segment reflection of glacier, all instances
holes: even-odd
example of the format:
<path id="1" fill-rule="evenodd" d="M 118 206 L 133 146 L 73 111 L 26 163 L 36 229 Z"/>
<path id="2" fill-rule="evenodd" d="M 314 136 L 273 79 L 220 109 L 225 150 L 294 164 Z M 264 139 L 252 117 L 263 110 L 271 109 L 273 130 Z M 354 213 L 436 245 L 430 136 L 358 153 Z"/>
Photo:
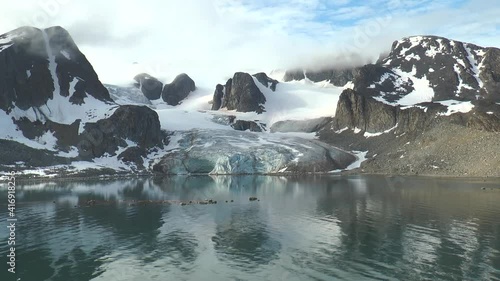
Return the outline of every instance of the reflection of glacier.
<path id="1" fill-rule="evenodd" d="M 171 149 L 154 167 L 155 172 L 167 174 L 269 174 L 287 172 L 326 172 L 339 169 L 345 169 L 356 160 L 355 156 L 349 153 L 318 141 L 295 137 L 286 137 L 278 135 L 222 130 L 193 130 L 185 132 L 179 132 L 172 138 Z"/>
<path id="2" fill-rule="evenodd" d="M 231 212 L 230 216 L 217 224 L 216 232 L 212 239 L 217 256 L 221 260 L 245 271 L 252 271 L 261 265 L 267 265 L 279 257 L 282 245 L 279 241 L 275 239 L 275 235 L 270 233 L 271 229 L 268 224 L 267 214 L 256 206 L 240 210 Z"/>
<path id="3" fill-rule="evenodd" d="M 19 237 L 22 242 L 18 259 L 37 266 L 19 268 L 22 280 L 233 280 L 235 275 L 242 280 L 495 280 L 500 279 L 498 232 L 500 192 L 477 191 L 486 183 L 477 183 L 474 188 L 455 188 L 465 180 L 442 180 L 406 178 L 403 184 L 389 185 L 385 177 L 342 177 L 320 176 L 299 177 L 233 176 L 177 176 L 163 178 L 114 181 L 61 182 L 19 187 L 20 203 L 19 214 L 26 223 L 20 224 Z M 153 204 L 131 206 L 121 203 L 102 206 L 74 208 L 73 202 L 81 203 L 90 198 L 98 200 L 126 199 L 154 200 L 163 199 L 184 200 L 212 198 L 220 201 L 218 205 L 194 205 L 188 206 Z M 257 196 L 261 202 L 248 202 L 248 196 Z M 7 228 L 0 228 L 0 237 L 7 237 Z M 6 202 L 6 193 L 0 191 L 0 202 Z M 6 244 L 0 244 L 0 252 L 6 252 Z M 225 199 L 234 199 L 234 203 L 224 203 Z M 5 215 L 6 209 L 0 209 L 0 216 Z"/>

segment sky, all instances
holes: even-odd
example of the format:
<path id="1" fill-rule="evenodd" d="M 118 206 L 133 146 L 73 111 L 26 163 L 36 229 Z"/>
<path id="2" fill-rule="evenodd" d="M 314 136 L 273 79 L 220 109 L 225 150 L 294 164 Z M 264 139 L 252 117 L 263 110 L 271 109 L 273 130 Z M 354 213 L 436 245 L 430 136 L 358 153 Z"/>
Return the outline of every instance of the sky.
<path id="1" fill-rule="evenodd" d="M 198 82 L 206 85 L 222 83 L 237 71 L 255 72 L 303 67 L 320 69 L 329 67 L 362 64 L 376 60 L 380 54 L 389 51 L 394 40 L 413 35 L 436 35 L 486 46 L 500 47 L 500 6 L 496 0 L 367 0 L 363 1 L 341 0 L 108 0 L 30 0 L 16 1 L 0 0 L 4 3 L 0 12 L 0 34 L 27 25 L 42 28 L 58 25 L 68 30 L 81 50 L 87 57 L 104 83 L 123 84 L 130 83 L 135 74 L 146 72 L 166 82 L 170 82 L 177 74 L 185 72 Z"/>

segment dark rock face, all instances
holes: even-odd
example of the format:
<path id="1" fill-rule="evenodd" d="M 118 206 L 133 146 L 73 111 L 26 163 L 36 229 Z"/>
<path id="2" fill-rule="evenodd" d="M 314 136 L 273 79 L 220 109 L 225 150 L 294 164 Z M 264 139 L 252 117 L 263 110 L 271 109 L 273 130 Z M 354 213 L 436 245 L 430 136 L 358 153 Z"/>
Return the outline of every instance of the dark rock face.
<path id="1" fill-rule="evenodd" d="M 99 80 L 98 76 L 90 63 L 78 48 L 67 31 L 60 27 L 52 27 L 45 30 L 50 41 L 50 47 L 54 55 L 57 66 L 56 70 L 59 81 L 61 96 L 69 96 L 72 103 L 79 104 L 84 103 L 84 99 L 88 94 L 99 100 L 106 101 L 112 101 L 107 90 Z M 74 93 L 70 86 L 72 82 L 76 83 L 74 87 Z"/>
<path id="2" fill-rule="evenodd" d="M 222 105 L 222 101 L 224 94 L 224 86 L 220 84 L 219 83 L 216 87 L 213 98 L 211 111 L 212 110 L 218 110 L 220 109 Z"/>
<path id="3" fill-rule="evenodd" d="M 500 101 L 500 49 L 494 48 L 489 48 L 485 53 L 483 61 L 482 60 L 483 66 L 480 76 L 481 79 L 484 84 L 484 90 L 485 98 L 491 100 Z"/>
<path id="4" fill-rule="evenodd" d="M 45 167 L 49 166 L 66 164 L 70 164 L 71 159 L 56 156 L 54 152 L 43 150 L 35 149 L 22 144 L 15 141 L 7 140 L 0 139 L 0 167 L 3 165 L 16 165 L 20 162 L 24 163 L 25 166 L 30 167 Z M 10 170 L 11 168 L 7 169 Z"/>
<path id="5" fill-rule="evenodd" d="M 369 96 L 363 95 L 348 89 L 341 94 L 337 107 L 336 114 L 329 126 L 325 126 L 322 130 L 324 134 L 327 131 L 337 131 L 346 128 L 353 129 L 357 128 L 362 132 L 369 132 L 373 133 L 386 131 L 394 128 L 395 133 L 408 133 L 410 134 L 422 132 L 431 127 L 439 120 L 471 128 L 492 132 L 500 132 L 500 105 L 489 102 L 478 102 L 475 109 L 465 114 L 461 113 L 448 116 L 440 116 L 439 114 L 447 111 L 447 107 L 437 103 L 425 103 L 421 104 L 422 108 L 416 107 L 412 107 L 403 109 L 398 106 L 393 106 L 377 101 Z"/>
<path id="6" fill-rule="evenodd" d="M 78 135 L 80 123 L 80 120 L 77 120 L 73 123 L 69 125 L 61 124 L 48 120 L 44 123 L 38 120 L 33 122 L 27 118 L 23 117 L 18 120 L 15 120 L 14 122 L 22 132 L 24 137 L 33 140 L 43 135 L 48 132 L 52 132 L 57 139 L 57 145 L 59 149 L 66 151 L 72 146 L 76 146 L 78 142 Z"/>
<path id="7" fill-rule="evenodd" d="M 240 120 L 236 120 L 231 126 L 233 129 L 241 131 L 245 131 L 248 130 L 254 132 L 262 132 L 263 130 L 261 126 L 255 122 L 253 121 Z"/>
<path id="8" fill-rule="evenodd" d="M 369 96 L 383 96 L 389 102 L 394 102 L 400 99 L 414 90 L 413 83 L 412 81 L 405 81 L 398 75 L 391 70 L 381 65 L 368 64 L 358 69 L 356 74 L 353 78 L 354 90 L 362 94 Z"/>
<path id="9" fill-rule="evenodd" d="M 260 114 L 264 112 L 264 106 L 266 99 L 264 95 L 256 85 L 251 75 L 247 73 L 238 72 L 234 74 L 233 78 L 228 80 L 225 87 L 222 102 L 222 108 L 226 108 L 229 110 L 235 110 L 239 112 L 252 112 L 254 111 Z"/>
<path id="10" fill-rule="evenodd" d="M 139 168 L 143 168 L 144 163 L 143 156 L 146 156 L 146 150 L 142 148 L 138 147 L 131 147 L 129 148 L 128 148 L 120 154 L 118 155 L 118 159 L 126 163 L 135 163 Z"/>
<path id="11" fill-rule="evenodd" d="M 270 88 L 272 91 L 276 91 L 276 87 L 279 82 L 277 80 L 269 78 L 266 73 L 261 72 L 253 75 L 260 83 L 266 87 Z"/>
<path id="12" fill-rule="evenodd" d="M 395 126 L 396 122 L 396 108 L 379 102 L 371 98 L 359 94 L 352 90 L 347 89 L 342 93 L 338 101 L 336 114 L 333 123 L 334 125 L 333 130 L 340 130 L 345 127 L 352 128 L 358 128 L 362 131 L 368 131 L 377 132 L 386 130 Z"/>
<path id="13" fill-rule="evenodd" d="M 296 81 L 304 80 L 306 78 L 304 70 L 287 70 L 284 75 L 283 79 L 285 82 Z"/>
<path id="14" fill-rule="evenodd" d="M 192 92 L 196 90 L 195 82 L 186 74 L 180 74 L 175 78 L 173 82 L 164 86 L 162 93 L 162 98 L 167 104 L 172 105 L 177 105 L 188 96 L 190 92 Z"/>
<path id="15" fill-rule="evenodd" d="M 271 133 L 280 132 L 298 132 L 311 133 L 316 132 L 332 121 L 332 117 L 323 117 L 319 118 L 306 120 L 292 120 L 280 121 L 273 124 L 270 129 Z"/>
<path id="16" fill-rule="evenodd" d="M 32 107 L 38 107 L 43 105 L 55 95 L 59 95 L 70 98 L 70 102 L 76 104 L 82 104 L 86 96 L 92 96 L 102 101 L 112 101 L 106 88 L 102 85 L 92 67 L 85 57 L 79 50 L 65 29 L 58 27 L 52 27 L 44 30 L 28 27 L 22 27 L 6 34 L 0 35 L 0 40 L 10 38 L 11 42 L 0 46 L 0 109 L 9 112 L 15 105 L 21 109 L 26 110 Z"/>
<path id="17" fill-rule="evenodd" d="M 135 76 L 134 79 L 137 83 L 135 85 L 137 88 L 141 90 L 144 95 L 145 96 L 150 100 L 157 100 L 161 97 L 163 88 L 163 83 L 162 83 L 157 79 L 145 73 L 142 73 Z"/>
<path id="18" fill-rule="evenodd" d="M 469 114 L 468 113 L 466 124 L 467 127 L 479 130 L 482 130 L 490 132 L 500 132 L 500 109 L 497 114 L 487 114 L 489 113 L 475 111 Z"/>
<path id="19" fill-rule="evenodd" d="M 158 116 L 156 112 L 145 106 L 139 106 L 125 105 L 117 109 L 109 118 L 100 120 L 95 123 L 87 123 L 84 128 L 84 132 L 80 136 L 80 141 L 78 145 L 79 153 L 82 158 L 91 158 L 100 157 L 107 153 L 114 156 L 118 147 L 127 147 L 126 139 L 136 143 L 141 148 L 146 149 L 163 145 L 163 134 L 160 128 L 160 124 Z"/>
<path id="20" fill-rule="evenodd" d="M 416 107 L 405 109 L 385 104 L 376 100 L 371 97 L 360 94 L 347 88 L 340 96 L 335 117 L 332 122 L 332 127 L 325 127 L 326 130 L 340 130 L 344 128 L 358 129 L 362 132 L 381 132 L 389 130 L 397 125 L 396 131 L 401 133 L 406 132 L 412 132 L 424 129 L 432 122 L 437 113 L 445 111 L 445 107 L 438 104 L 425 104 L 428 108 L 426 111 Z"/>
<path id="21" fill-rule="evenodd" d="M 357 68 L 340 68 L 336 69 L 323 70 L 322 71 L 302 70 L 296 70 L 286 71 L 284 78 L 284 82 L 295 81 L 299 81 L 307 78 L 313 82 L 330 81 L 330 83 L 336 86 L 342 87 L 346 85 L 350 81 L 352 81 L 354 77 L 357 73 Z"/>
<path id="22" fill-rule="evenodd" d="M 15 30 L 0 36 L 0 40 L 14 35 L 12 42 L 6 45 L 0 45 L 1 52 L 0 53 L 0 109 L 9 112 L 15 105 L 21 109 L 26 110 L 33 106 L 42 106 L 48 99 L 53 97 L 54 87 L 53 81 L 48 66 L 47 53 L 42 32 L 38 29 L 25 27 Z"/>

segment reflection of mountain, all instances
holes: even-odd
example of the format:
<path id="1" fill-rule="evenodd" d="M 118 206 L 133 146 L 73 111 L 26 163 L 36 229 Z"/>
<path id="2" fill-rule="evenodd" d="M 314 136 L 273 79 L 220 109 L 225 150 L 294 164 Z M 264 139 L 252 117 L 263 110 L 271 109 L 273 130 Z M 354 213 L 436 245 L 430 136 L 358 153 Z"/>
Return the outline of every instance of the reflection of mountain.
<path id="1" fill-rule="evenodd" d="M 241 270 L 248 271 L 254 270 L 261 265 L 266 265 L 277 259 L 282 247 L 280 242 L 274 238 L 266 224 L 266 220 L 265 215 L 261 213 L 258 207 L 256 207 L 232 212 L 228 221 L 226 220 L 219 223 L 216 228 L 216 234 L 212 238 L 218 258 L 222 261 L 233 265 Z"/>
<path id="2" fill-rule="evenodd" d="M 25 280 L 232 280 L 235 275 L 242 280 L 278 280 L 284 271 L 297 280 L 388 280 L 500 280 L 500 228 L 498 223 L 500 192 L 488 189 L 499 182 L 473 182 L 462 180 L 418 178 L 352 177 L 321 177 L 297 178 L 267 177 L 175 177 L 151 180 L 141 179 L 102 182 L 66 183 L 20 187 L 18 239 L 22 242 L 18 249 L 20 277 Z M 176 199 L 193 200 L 212 197 L 220 202 L 216 205 L 185 206 L 156 204 L 130 206 L 126 202 L 75 208 L 75 204 L 90 200 L 150 200 Z M 0 192 L 0 218 L 5 215 L 6 192 Z M 261 202 L 248 202 L 248 196 L 257 196 Z M 7 230 L 0 227 L 0 237 L 7 237 Z M 6 243 L 0 243 L 0 252 L 7 252 Z M 0 272 L 0 280 L 8 280 L 4 272 Z M 235 199 L 225 204 L 224 199 Z"/>
<path id="3" fill-rule="evenodd" d="M 105 263 L 101 258 L 116 251 L 124 250 L 139 257 L 146 263 L 164 257 L 169 251 L 157 252 L 156 256 L 149 255 L 154 249 L 170 248 L 167 240 L 166 246 L 158 246 L 163 243 L 158 239 L 159 229 L 163 225 L 162 216 L 169 211 L 169 206 L 144 206 L 130 207 L 124 204 L 75 208 L 70 202 L 63 201 L 56 204 L 51 202 L 61 196 L 67 199 L 71 191 L 65 186 L 61 188 L 30 190 L 24 191 L 23 205 L 19 210 L 19 218 L 30 224 L 20 224 L 18 231 L 19 240 L 23 242 L 19 247 L 18 256 L 19 260 L 30 266 L 20 267 L 20 276 L 25 276 L 22 280 L 36 280 L 28 278 L 36 271 L 38 280 L 68 280 L 83 280 L 87 281 L 102 273 L 100 267 Z M 128 198 L 144 199 L 144 185 L 138 182 L 135 186 L 123 184 L 121 193 Z M 83 203 L 90 199 L 102 201 L 111 198 L 104 194 L 94 192 L 90 190 L 76 194 L 76 201 Z"/>
<path id="4" fill-rule="evenodd" d="M 470 183 L 451 182 L 442 180 L 417 179 L 409 180 L 380 177 L 366 179 L 342 179 L 330 181 L 323 190 L 326 193 L 318 197 L 317 213 L 323 217 L 324 223 L 315 232 L 327 229 L 329 224 L 336 224 L 340 229 L 342 234 L 339 244 L 329 244 L 319 240 L 307 251 L 296 249 L 294 263 L 300 267 L 306 267 L 331 276 L 342 276 L 343 270 L 348 271 L 359 279 L 373 279 L 390 277 L 408 280 L 436 279 L 443 280 L 456 280 L 460 278 L 473 281 L 478 276 L 488 276 L 492 270 L 481 266 L 492 255 L 490 247 L 499 239 L 491 235 L 491 230 L 484 226 L 492 223 L 492 214 L 482 212 L 490 209 L 483 204 L 493 201 L 486 194 L 471 190 Z M 460 186 L 469 188 L 466 192 L 456 192 Z M 489 261 L 494 264 L 500 258 L 494 258 Z M 335 264 L 330 268 L 324 267 L 325 264 Z M 445 188 L 451 184 L 455 189 Z"/>

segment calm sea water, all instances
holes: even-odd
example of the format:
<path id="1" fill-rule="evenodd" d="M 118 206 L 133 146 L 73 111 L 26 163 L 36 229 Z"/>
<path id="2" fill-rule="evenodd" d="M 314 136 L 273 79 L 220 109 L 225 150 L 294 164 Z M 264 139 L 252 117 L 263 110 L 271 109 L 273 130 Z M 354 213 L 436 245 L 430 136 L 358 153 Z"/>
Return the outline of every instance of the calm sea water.
<path id="1" fill-rule="evenodd" d="M 500 181 L 486 181 L 480 180 L 388 177 L 321 177 L 297 178 L 249 177 L 177 177 L 158 179 L 71 182 L 18 185 L 16 277 L 6 271 L 7 233 L 5 218 L 7 213 L 5 185 L 1 187 L 0 206 L 0 247 L 2 258 L 0 280 L 40 281 L 45 280 L 75 281 L 82 280 L 293 280 L 500 280 Z M 199 200 L 216 199 L 219 204 L 181 206 L 177 203 L 161 202 L 157 200 Z M 257 196 L 261 201 L 249 202 L 249 196 Z M 88 200 L 96 200 L 96 204 L 86 207 Z"/>

